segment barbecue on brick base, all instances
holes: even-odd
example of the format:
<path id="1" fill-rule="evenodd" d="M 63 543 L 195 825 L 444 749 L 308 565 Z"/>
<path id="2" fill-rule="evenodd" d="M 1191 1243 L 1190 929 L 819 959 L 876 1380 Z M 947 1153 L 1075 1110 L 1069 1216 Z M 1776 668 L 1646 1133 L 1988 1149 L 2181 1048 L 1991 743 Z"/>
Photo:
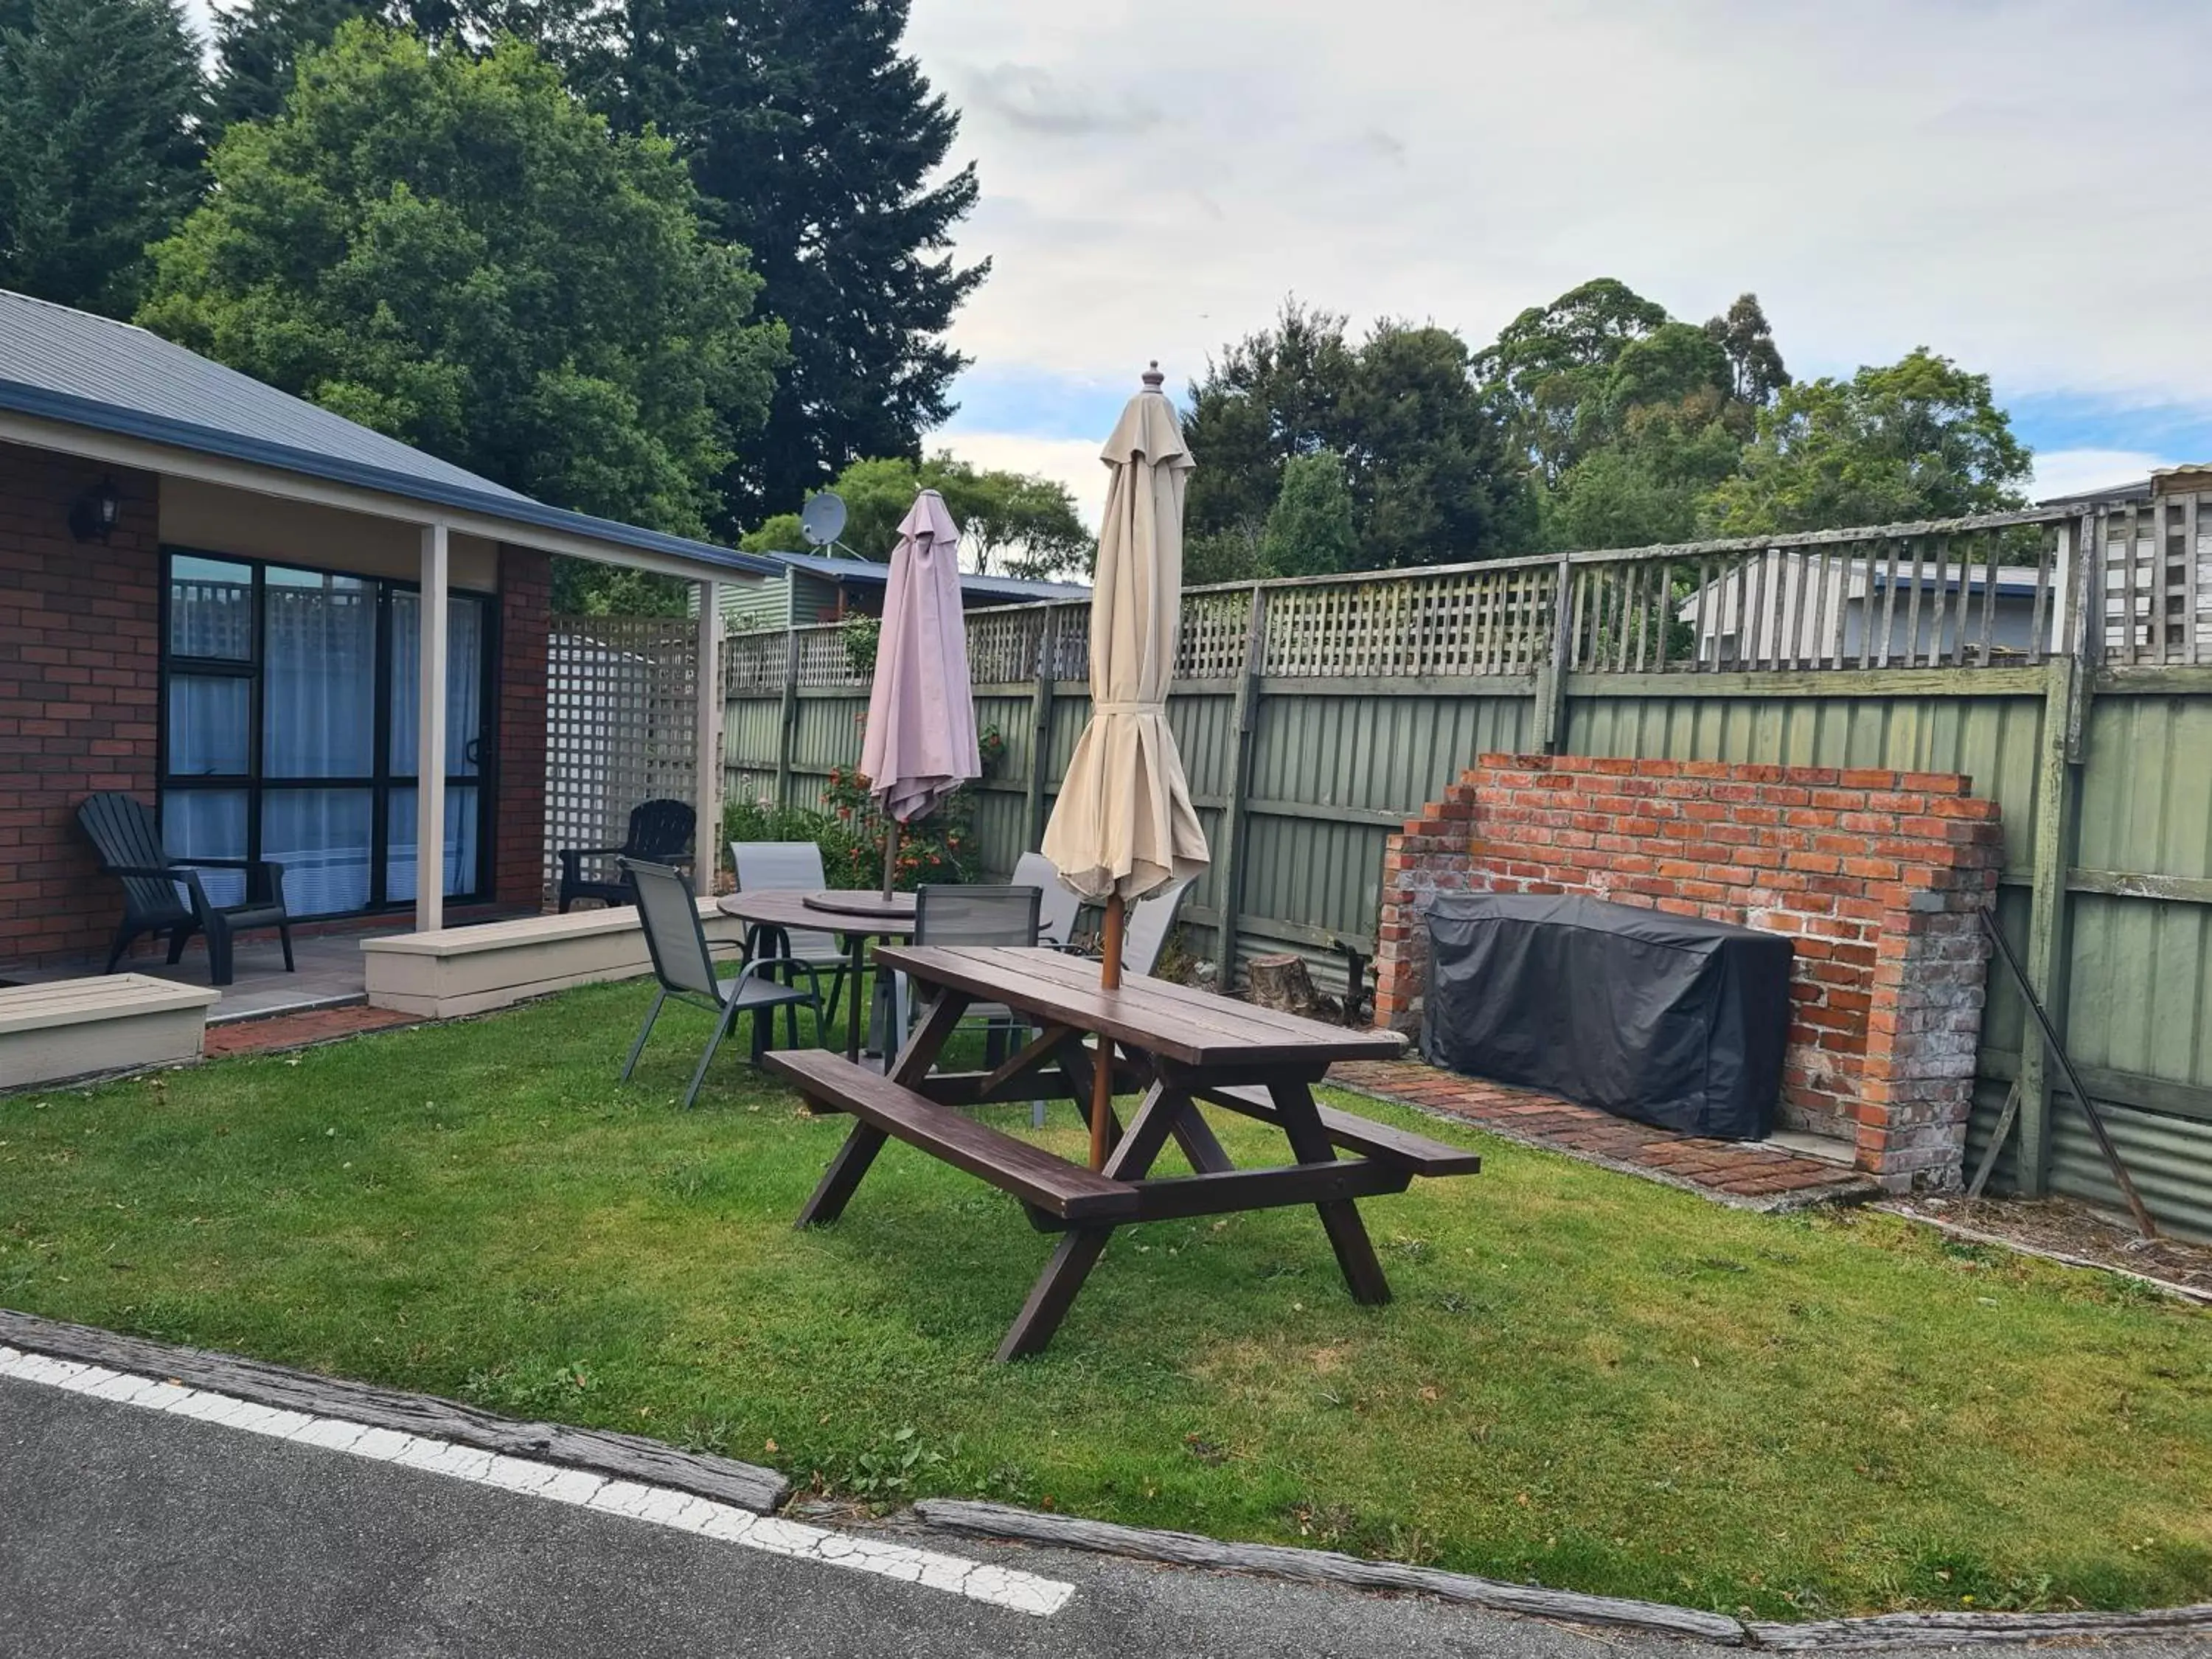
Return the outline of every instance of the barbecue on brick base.
<path id="1" fill-rule="evenodd" d="M 1425 908 L 1437 891 L 1575 892 L 1782 932 L 1795 940 L 1794 1010 L 1779 1115 L 1783 1124 L 1848 1139 L 1857 1167 L 1896 1189 L 1954 1186 L 1959 1178 L 1984 1003 L 1988 948 L 1976 914 L 1992 902 L 2002 856 L 1997 803 L 1970 794 L 1971 780 L 1957 775 L 1593 757 L 1488 754 L 1387 844 L 1378 932 L 1376 1023 L 1418 1033 L 1427 968 Z"/>

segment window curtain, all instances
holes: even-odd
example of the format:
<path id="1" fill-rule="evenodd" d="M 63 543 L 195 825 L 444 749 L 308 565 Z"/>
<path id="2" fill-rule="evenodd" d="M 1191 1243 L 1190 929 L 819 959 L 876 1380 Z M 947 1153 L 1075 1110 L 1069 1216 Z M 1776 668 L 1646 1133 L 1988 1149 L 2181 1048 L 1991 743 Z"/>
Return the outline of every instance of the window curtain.
<path id="1" fill-rule="evenodd" d="M 365 579 L 270 568 L 264 574 L 263 772 L 264 781 L 327 778 L 366 781 L 374 774 L 376 610 L 374 585 Z M 370 788 L 264 788 L 261 823 L 263 857 L 284 864 L 287 904 L 296 915 L 364 908 L 369 899 L 374 798 Z"/>
<path id="2" fill-rule="evenodd" d="M 480 768 L 474 743 L 481 729 L 484 660 L 484 605 L 481 600 L 454 595 L 449 603 L 447 690 L 447 766 L 448 776 L 476 776 Z M 392 776 L 414 776 L 417 766 L 417 731 L 420 708 L 421 609 L 419 594 L 405 590 L 394 593 L 391 720 L 388 761 Z"/>

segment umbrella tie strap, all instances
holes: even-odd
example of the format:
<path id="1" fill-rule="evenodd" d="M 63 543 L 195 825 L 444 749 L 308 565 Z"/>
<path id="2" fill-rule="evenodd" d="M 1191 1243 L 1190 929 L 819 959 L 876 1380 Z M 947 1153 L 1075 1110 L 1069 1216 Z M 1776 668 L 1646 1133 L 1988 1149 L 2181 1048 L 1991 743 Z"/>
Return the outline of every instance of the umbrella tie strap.
<path id="1" fill-rule="evenodd" d="M 1096 702 L 1092 706 L 1092 713 L 1098 715 L 1115 714 L 1137 714 L 1147 713 L 1165 714 L 1165 703 L 1158 702 L 1123 701 Z"/>

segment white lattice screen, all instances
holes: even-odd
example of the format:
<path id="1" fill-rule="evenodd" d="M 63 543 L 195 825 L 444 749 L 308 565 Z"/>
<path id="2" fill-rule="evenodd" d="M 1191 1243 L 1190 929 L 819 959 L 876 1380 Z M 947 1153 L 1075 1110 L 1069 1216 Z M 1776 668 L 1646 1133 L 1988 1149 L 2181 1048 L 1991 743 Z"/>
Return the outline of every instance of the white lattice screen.
<path id="1" fill-rule="evenodd" d="M 563 847 L 615 847 L 624 840 L 630 810 L 648 799 L 693 799 L 696 736 L 697 627 L 687 618 L 554 617 L 548 644 L 547 878 L 550 891 L 558 877 L 555 851 Z"/>

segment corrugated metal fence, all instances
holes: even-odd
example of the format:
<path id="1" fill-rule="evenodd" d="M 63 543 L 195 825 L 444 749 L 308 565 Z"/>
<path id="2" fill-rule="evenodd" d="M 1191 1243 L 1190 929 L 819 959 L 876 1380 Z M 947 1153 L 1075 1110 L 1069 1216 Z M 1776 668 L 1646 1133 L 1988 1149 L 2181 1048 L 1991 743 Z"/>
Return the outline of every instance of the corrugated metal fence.
<path id="1" fill-rule="evenodd" d="M 1186 595 L 1171 714 L 1216 861 L 1184 914 L 1200 954 L 1298 949 L 1333 972 L 1332 941 L 1372 933 L 1385 837 L 1486 750 L 1525 750 L 1964 772 L 2002 804 L 2008 857 L 2000 916 L 2060 1014 L 2072 1050 L 2152 1208 L 2175 1228 L 2212 1236 L 2212 518 L 2189 495 L 2093 512 L 2031 512 L 1942 523 L 1195 590 Z M 1007 739 L 977 814 L 986 867 L 1002 872 L 1036 839 L 1088 709 L 1086 610 L 1080 604 L 978 611 L 969 617 L 977 720 Z M 856 763 L 865 696 L 834 627 L 732 636 L 726 658 L 726 758 L 732 793 L 807 805 L 830 768 Z M 2023 1087 L 2022 1127 L 1998 1165 L 1996 1185 L 2114 1200 L 2083 1120 L 2022 1042 L 2025 1008 L 1994 979 L 1972 1149 L 1977 1155 L 2009 1089 Z"/>

